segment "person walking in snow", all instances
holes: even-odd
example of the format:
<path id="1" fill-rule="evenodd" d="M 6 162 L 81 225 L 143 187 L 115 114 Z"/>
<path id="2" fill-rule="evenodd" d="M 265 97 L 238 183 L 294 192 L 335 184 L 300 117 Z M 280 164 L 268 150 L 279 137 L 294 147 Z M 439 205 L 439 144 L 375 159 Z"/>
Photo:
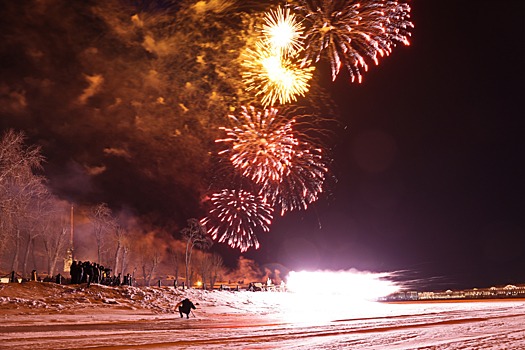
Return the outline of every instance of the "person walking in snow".
<path id="1" fill-rule="evenodd" d="M 196 309 L 195 305 L 187 298 L 177 304 L 175 308 L 179 311 L 181 318 L 183 318 L 183 313 L 186 314 L 187 318 L 189 318 L 189 314 L 191 311 L 191 309 Z"/>

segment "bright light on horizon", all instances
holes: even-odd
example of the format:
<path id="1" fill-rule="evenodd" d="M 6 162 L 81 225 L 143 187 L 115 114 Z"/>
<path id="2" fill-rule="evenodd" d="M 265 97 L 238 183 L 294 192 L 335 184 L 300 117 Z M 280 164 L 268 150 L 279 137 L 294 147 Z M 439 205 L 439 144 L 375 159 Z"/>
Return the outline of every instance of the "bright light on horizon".
<path id="1" fill-rule="evenodd" d="M 330 322 L 336 320 L 364 317 L 384 312 L 386 305 L 377 301 L 381 297 L 385 296 L 400 290 L 401 286 L 387 279 L 395 274 L 391 273 L 377 273 L 353 270 L 343 271 L 291 271 L 288 275 L 286 286 L 289 297 L 287 303 L 283 307 L 282 317 L 291 322 L 316 322 L 321 321 Z"/>
<path id="2" fill-rule="evenodd" d="M 287 289 L 292 292 L 300 294 L 342 295 L 354 299 L 375 301 L 379 298 L 390 294 L 399 291 L 401 287 L 394 282 L 387 279 L 393 275 L 387 272 L 381 273 L 376 273 L 364 271 L 353 270 L 341 271 L 291 271 L 288 276 L 287 281 Z"/>

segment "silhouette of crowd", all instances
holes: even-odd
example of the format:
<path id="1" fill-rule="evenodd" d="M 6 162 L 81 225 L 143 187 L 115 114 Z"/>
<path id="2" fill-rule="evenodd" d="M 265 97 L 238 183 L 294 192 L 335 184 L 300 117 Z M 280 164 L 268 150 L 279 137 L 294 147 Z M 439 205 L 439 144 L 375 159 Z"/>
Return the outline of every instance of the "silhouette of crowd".
<path id="1" fill-rule="evenodd" d="M 132 285 L 133 277 L 128 273 L 122 279 L 121 272 L 116 275 L 111 275 L 112 270 L 99 264 L 88 261 L 78 261 L 74 260 L 70 268 L 71 284 L 76 284 L 87 283 L 88 288 L 91 283 L 101 284 L 111 286 L 128 285 Z"/>

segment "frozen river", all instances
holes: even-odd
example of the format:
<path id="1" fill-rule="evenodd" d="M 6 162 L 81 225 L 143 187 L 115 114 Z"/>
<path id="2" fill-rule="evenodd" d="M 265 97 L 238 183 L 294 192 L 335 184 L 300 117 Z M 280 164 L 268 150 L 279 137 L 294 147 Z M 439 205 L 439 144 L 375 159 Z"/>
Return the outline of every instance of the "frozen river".
<path id="1" fill-rule="evenodd" d="M 238 307 L 235 312 L 226 312 L 225 305 L 234 305 L 227 302 L 222 304 L 203 299 L 193 317 L 181 319 L 178 314 L 154 314 L 140 310 L 112 309 L 91 309 L 80 312 L 68 312 L 47 314 L 40 312 L 7 312 L 0 327 L 0 349 L 34 350 L 57 349 L 406 349 L 525 349 L 525 302 L 520 300 L 512 301 L 449 302 L 433 303 L 401 303 L 397 304 L 369 303 L 353 310 L 338 309 L 336 304 L 328 308 L 286 309 L 283 305 L 291 305 L 290 296 L 274 296 L 278 293 L 246 293 L 251 298 L 239 303 L 249 307 Z M 267 307 L 277 302 L 277 298 L 282 299 L 278 313 Z"/>

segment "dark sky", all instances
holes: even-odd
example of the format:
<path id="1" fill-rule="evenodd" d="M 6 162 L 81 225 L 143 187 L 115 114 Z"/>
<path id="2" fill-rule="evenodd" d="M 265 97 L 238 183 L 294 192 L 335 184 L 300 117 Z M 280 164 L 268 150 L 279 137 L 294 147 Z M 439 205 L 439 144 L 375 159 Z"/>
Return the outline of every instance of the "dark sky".
<path id="1" fill-rule="evenodd" d="M 410 47 L 399 46 L 377 66 L 371 66 L 362 84 L 351 84 L 343 73 L 333 84 L 326 66 L 317 70 L 339 109 L 341 127 L 334 130 L 331 173 L 336 181 L 328 181 L 324 194 L 306 211 L 293 212 L 274 220 L 270 232 L 258 235 L 261 249 L 243 254 L 262 265 L 286 271 L 304 269 L 355 269 L 377 271 L 404 271 L 402 276 L 422 288 L 440 289 L 490 286 L 496 284 L 525 283 L 525 71 L 525 10 L 523 0 L 486 1 L 420 0 L 411 2 L 414 28 Z M 199 205 L 207 182 L 199 175 L 206 171 L 209 143 L 217 124 L 227 111 L 216 96 L 229 97 L 234 89 L 227 77 L 236 76 L 229 55 L 191 46 L 200 40 L 235 48 L 234 23 L 227 30 L 212 19 L 192 18 L 175 24 L 171 31 L 161 29 L 181 7 L 152 5 L 171 1 L 142 1 L 142 9 L 149 15 L 130 22 L 134 10 L 115 12 L 117 1 L 87 4 L 58 1 L 6 4 L 0 26 L 0 125 L 3 130 L 12 127 L 26 131 L 30 141 L 41 144 L 48 162 L 45 170 L 56 193 L 66 199 L 83 203 L 108 202 L 114 209 L 126 208 L 156 224 L 172 220 L 175 226 L 203 213 Z M 240 252 L 223 245 L 216 245 L 228 264 L 234 262 Z M 205 64 L 187 67 L 197 54 Z"/>
<path id="2" fill-rule="evenodd" d="M 331 89 L 341 110 L 346 127 L 334 151 L 334 173 L 338 180 L 326 198 L 316 203 L 307 213 L 296 213 L 275 221 L 270 233 L 261 237 L 262 249 L 252 256 L 271 262 L 279 262 L 290 268 L 370 269 L 376 271 L 408 270 L 404 276 L 420 280 L 419 285 L 431 288 L 487 287 L 494 284 L 525 283 L 525 118 L 525 41 L 524 2 L 516 0 L 480 1 L 415 1 L 411 3 L 415 27 L 410 47 L 399 47 L 377 67 L 372 67 L 361 85 L 351 85 L 340 78 Z"/>

